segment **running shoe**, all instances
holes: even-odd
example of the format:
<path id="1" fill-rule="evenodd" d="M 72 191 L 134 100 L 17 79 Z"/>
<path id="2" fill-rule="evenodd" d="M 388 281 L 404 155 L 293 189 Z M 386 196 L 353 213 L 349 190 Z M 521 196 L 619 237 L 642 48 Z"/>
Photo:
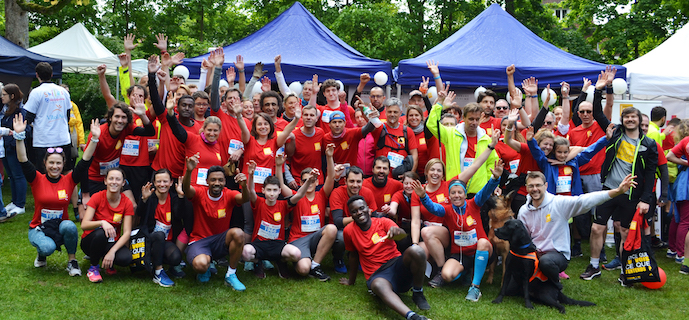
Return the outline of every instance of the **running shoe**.
<path id="1" fill-rule="evenodd" d="M 443 280 L 441 272 L 437 272 L 437 274 L 430 280 L 428 284 L 433 288 L 438 288 L 443 286 L 444 284 L 444 280 Z"/>
<path id="2" fill-rule="evenodd" d="M 670 249 L 668 249 L 666 255 L 667 258 L 674 259 L 676 256 L 676 252 L 675 252 Z"/>
<path id="3" fill-rule="evenodd" d="M 309 275 L 311 277 L 318 279 L 318 280 L 323 282 L 327 281 L 331 279 L 331 277 L 325 273 L 323 271 L 320 265 L 310 270 Z"/>
<path id="4" fill-rule="evenodd" d="M 209 282 L 211 276 L 210 267 L 207 271 L 201 274 L 197 274 L 197 280 L 202 283 L 206 283 Z"/>
<path id="5" fill-rule="evenodd" d="M 259 262 L 260 263 L 254 263 L 254 267 L 253 272 L 256 277 L 260 279 L 265 279 L 266 276 L 264 270 L 263 264 Z"/>
<path id="6" fill-rule="evenodd" d="M 335 262 L 335 272 L 343 274 L 346 274 L 347 272 L 347 268 L 345 265 L 343 260 L 341 259 L 337 259 Z"/>
<path id="7" fill-rule="evenodd" d="M 682 274 L 689 275 L 689 266 L 683 265 L 682 265 L 679 272 Z"/>
<path id="8" fill-rule="evenodd" d="M 68 271 L 69 275 L 73 277 L 76 276 L 80 276 L 83 274 L 82 273 L 78 264 L 77 260 L 70 260 L 68 263 L 66 270 Z"/>
<path id="9" fill-rule="evenodd" d="M 603 265 L 603 269 L 608 270 L 617 270 L 622 268 L 621 262 L 619 257 L 617 255 L 612 261 L 608 263 Z"/>
<path id="10" fill-rule="evenodd" d="M 5 205 L 5 210 L 9 212 L 18 207 L 13 203 L 12 202 L 10 203 L 6 206 Z"/>
<path id="11" fill-rule="evenodd" d="M 480 298 L 482 294 L 479 288 L 472 285 L 469 289 L 468 293 L 465 299 L 473 302 L 477 302 Z"/>
<path id="12" fill-rule="evenodd" d="M 601 273 L 600 268 L 594 268 L 590 263 L 586 268 L 585 272 L 580 275 L 580 278 L 584 280 L 591 280 L 596 277 L 600 277 Z"/>
<path id="13" fill-rule="evenodd" d="M 275 268 L 273 264 L 270 261 L 266 260 L 262 260 L 263 268 L 266 270 L 270 270 Z"/>
<path id="14" fill-rule="evenodd" d="M 175 284 L 168 276 L 165 272 L 165 271 L 161 269 L 160 274 L 156 275 L 155 272 L 152 281 L 157 284 L 158 284 L 163 287 L 171 287 L 175 285 Z"/>
<path id="15" fill-rule="evenodd" d="M 46 257 L 43 257 L 38 254 L 34 262 L 34 267 L 38 268 L 43 267 L 45 267 L 47 264 Z"/>
<path id="16" fill-rule="evenodd" d="M 633 284 L 626 281 L 623 274 L 620 274 L 619 278 L 618 276 L 618 281 L 619 281 L 621 286 L 624 287 L 629 288 L 633 287 Z"/>
<path id="17" fill-rule="evenodd" d="M 414 291 L 412 295 L 412 299 L 419 309 L 424 310 L 430 310 L 430 306 L 425 297 L 423 291 L 419 291 L 419 292 Z"/>
<path id="18" fill-rule="evenodd" d="M 14 211 L 6 211 L 2 213 L 0 213 L 0 222 L 4 222 L 9 219 L 17 215 L 16 214 Z"/>
<path id="19" fill-rule="evenodd" d="M 283 261 L 277 261 L 277 263 L 278 275 L 283 279 L 289 279 L 290 277 L 289 269 L 287 263 Z"/>
<path id="20" fill-rule="evenodd" d="M 10 211 L 10 214 L 17 215 L 24 214 L 25 212 L 25 208 L 21 207 L 17 207 Z"/>
<path id="21" fill-rule="evenodd" d="M 244 262 L 244 271 L 253 271 L 254 269 L 254 263 L 249 261 L 250 262 Z"/>
<path id="22" fill-rule="evenodd" d="M 111 267 L 107 269 L 106 268 L 105 272 L 107 275 L 112 276 L 117 274 L 117 270 L 113 267 Z"/>
<path id="23" fill-rule="evenodd" d="M 676 255 L 678 256 L 675 258 L 675 262 L 679 264 L 683 264 L 684 260 L 685 257 L 683 256 Z"/>
<path id="24" fill-rule="evenodd" d="M 88 270 L 87 275 L 88 279 L 93 283 L 100 283 L 102 282 L 102 278 L 99 271 L 99 266 L 94 266 L 92 265 Z"/>
<path id="25" fill-rule="evenodd" d="M 209 268 L 210 272 L 214 275 L 218 273 L 217 266 L 216 268 L 216 263 L 215 261 L 211 261 Z"/>
<path id="26" fill-rule="evenodd" d="M 236 274 L 232 274 L 225 277 L 225 285 L 230 286 L 236 291 L 245 291 L 246 289 L 245 285 L 242 284 L 238 279 Z"/>

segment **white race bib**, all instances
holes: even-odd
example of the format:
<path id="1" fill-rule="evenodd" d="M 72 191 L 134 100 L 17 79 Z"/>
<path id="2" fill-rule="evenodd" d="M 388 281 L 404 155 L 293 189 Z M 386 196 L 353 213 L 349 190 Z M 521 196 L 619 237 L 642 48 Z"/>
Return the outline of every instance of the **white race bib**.
<path id="1" fill-rule="evenodd" d="M 405 157 L 397 153 L 390 151 L 389 153 L 388 151 L 387 158 L 389 159 L 391 168 L 395 168 L 401 165 Z"/>
<path id="2" fill-rule="evenodd" d="M 104 176 L 107 172 L 109 169 L 119 167 L 119 158 L 117 158 L 113 160 L 108 162 L 99 162 L 100 174 L 100 175 Z"/>
<path id="3" fill-rule="evenodd" d="M 558 176 L 558 178 L 556 188 L 556 193 L 558 194 L 571 192 L 572 176 Z"/>
<path id="4" fill-rule="evenodd" d="M 158 145 L 159 145 L 160 141 L 159 139 L 147 139 L 147 145 L 149 149 L 154 147 Z"/>
<path id="5" fill-rule="evenodd" d="M 428 221 L 424 221 L 424 227 L 431 226 L 442 226 L 442 223 L 432 222 Z"/>
<path id="6" fill-rule="evenodd" d="M 320 217 L 319 215 L 316 215 L 312 216 L 301 216 L 301 231 L 304 232 L 314 232 L 319 230 L 321 226 L 320 225 Z"/>
<path id="7" fill-rule="evenodd" d="M 228 150 L 228 154 L 232 154 L 237 151 L 244 148 L 244 146 L 242 142 L 238 140 L 234 139 L 231 139 L 230 142 Z"/>
<path id="8" fill-rule="evenodd" d="M 281 225 L 276 225 L 268 223 L 262 220 L 257 235 L 267 239 L 276 240 L 279 236 Z"/>
<path id="9" fill-rule="evenodd" d="M 256 167 L 254 173 L 253 178 L 254 176 L 254 183 L 261 184 L 263 184 L 266 178 L 272 175 L 272 171 L 270 168 L 260 167 Z"/>
<path id="10" fill-rule="evenodd" d="M 122 155 L 133 156 L 138 156 L 139 154 L 139 145 L 140 141 L 138 140 L 133 140 L 125 139 L 124 142 L 122 149 Z"/>
<path id="11" fill-rule="evenodd" d="M 478 239 L 477 236 L 476 230 L 471 230 L 469 231 L 454 231 L 454 243 L 459 246 L 464 247 L 472 246 L 473 245 L 477 244 Z"/>
<path id="12" fill-rule="evenodd" d="M 321 121 L 327 123 L 331 122 L 330 121 L 330 115 L 335 111 L 329 110 L 324 110 L 321 117 Z"/>
<path id="13" fill-rule="evenodd" d="M 511 173 L 516 174 L 516 172 L 519 166 L 520 161 L 521 160 L 517 159 L 509 162 L 510 170 Z"/>
<path id="14" fill-rule="evenodd" d="M 276 156 L 280 155 L 284 155 L 285 153 L 285 147 L 283 146 L 279 148 L 278 149 L 275 154 Z"/>
<path id="15" fill-rule="evenodd" d="M 208 186 L 206 179 L 207 180 L 208 169 L 206 168 L 198 168 L 197 173 L 197 177 L 196 181 L 197 185 L 201 185 Z"/>
<path id="16" fill-rule="evenodd" d="M 42 224 L 49 220 L 56 219 L 62 219 L 63 214 L 63 210 L 56 210 L 42 209 L 41 212 L 41 222 Z"/>
<path id="17" fill-rule="evenodd" d="M 467 158 L 465 157 L 463 161 L 463 165 L 462 170 L 464 170 L 471 166 L 475 160 L 475 158 Z"/>
<path id="18" fill-rule="evenodd" d="M 169 235 L 171 229 L 171 225 L 168 225 L 162 222 L 156 220 L 155 226 L 154 228 L 154 232 L 160 231 L 164 233 L 165 235 L 165 239 L 167 239 Z"/>

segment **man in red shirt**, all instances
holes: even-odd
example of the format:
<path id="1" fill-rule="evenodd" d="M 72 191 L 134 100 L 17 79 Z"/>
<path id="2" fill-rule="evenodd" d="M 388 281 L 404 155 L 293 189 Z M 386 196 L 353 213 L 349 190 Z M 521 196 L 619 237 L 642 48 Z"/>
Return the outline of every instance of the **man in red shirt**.
<path id="1" fill-rule="evenodd" d="M 294 153 L 290 159 L 290 170 L 296 181 L 296 185 L 289 185 L 295 189 L 301 183 L 301 172 L 306 168 L 318 168 L 322 167 L 322 151 L 325 147 L 322 143 L 324 132 L 321 128 L 316 127 L 318 111 L 315 107 L 309 105 L 302 109 L 302 120 L 303 126 L 294 130 L 292 133 L 294 135 L 295 147 Z M 323 177 L 319 176 L 318 185 L 323 184 Z"/>
<path id="2" fill-rule="evenodd" d="M 392 197 L 396 192 L 403 189 L 403 185 L 400 181 L 388 178 L 390 170 L 390 162 L 388 158 L 384 156 L 379 156 L 374 160 L 373 171 L 373 176 L 364 180 L 363 186 L 373 191 L 376 203 L 380 208 L 380 212 L 387 215 L 390 210 L 389 204 L 390 204 Z"/>
<path id="3" fill-rule="evenodd" d="M 322 145 L 335 144 L 334 158 L 335 164 L 341 164 L 347 167 L 354 166 L 358 166 L 357 159 L 359 142 L 376 127 L 369 121 L 363 128 L 345 128 L 345 115 L 340 111 L 335 111 L 330 114 L 329 126 L 330 130 L 323 137 L 323 141 Z M 378 111 L 373 111 L 369 115 L 370 119 L 378 116 Z"/>
<path id="4" fill-rule="evenodd" d="M 186 196 L 193 203 L 194 219 L 194 226 L 189 238 L 189 245 L 186 250 L 187 260 L 197 273 L 197 278 L 201 283 L 210 281 L 212 259 L 223 257 L 229 253 L 229 266 L 225 279 L 225 284 L 237 291 L 245 291 L 246 287 L 239 281 L 236 275 L 236 270 L 242 251 L 244 243 L 244 233 L 241 228 L 229 228 L 232 214 L 232 208 L 249 200 L 249 190 L 246 184 L 246 175 L 238 172 L 235 176 L 235 181 L 241 185 L 243 190 L 241 194 L 237 191 L 225 188 L 225 176 L 223 166 L 213 166 L 209 168 L 207 178 L 208 187 L 202 186 L 191 187 L 191 173 L 199 163 L 198 154 L 186 159 L 186 169 L 183 181 L 183 190 Z"/>
<path id="5" fill-rule="evenodd" d="M 320 128 L 324 130 L 325 133 L 330 133 L 330 128 L 329 123 L 332 118 L 331 114 L 337 111 L 341 111 L 345 117 L 345 121 L 346 127 L 351 128 L 355 127 L 354 118 L 354 109 L 345 103 L 341 103 L 339 99 L 339 84 L 333 79 L 325 80 L 322 85 L 323 94 L 327 100 L 327 104 L 322 106 L 316 104 L 316 99 L 311 99 L 309 104 L 317 107 L 320 112 Z M 314 80 L 312 84 L 313 88 L 318 88 L 317 81 L 317 76 L 314 76 Z M 315 93 L 319 89 L 314 89 Z"/>
<path id="6" fill-rule="evenodd" d="M 399 122 L 401 111 L 400 107 L 401 101 L 396 98 L 390 98 L 385 101 L 385 111 L 387 119 L 387 123 L 375 129 L 372 133 L 377 148 L 375 157 L 384 156 L 390 160 L 390 168 L 395 169 L 401 166 L 403 167 L 394 171 L 396 173 L 390 176 L 396 179 L 401 176 L 404 172 L 409 171 L 416 172 L 418 161 L 418 143 L 415 135 L 412 129 L 404 125 Z M 410 163 L 404 163 L 404 160 L 411 155 L 411 168 L 408 167 Z"/>
<path id="7" fill-rule="evenodd" d="M 421 310 L 429 310 L 430 306 L 423 293 L 423 286 L 426 256 L 424 251 L 417 245 L 413 245 L 404 251 L 403 256 L 398 250 L 395 242 L 404 239 L 407 235 L 405 231 L 397 226 L 392 220 L 385 218 L 371 218 L 367 202 L 362 196 L 353 196 L 347 202 L 348 210 L 356 222 L 348 225 L 344 231 L 346 249 L 350 251 L 349 260 L 349 273 L 348 278 L 341 278 L 340 283 L 344 285 L 355 285 L 359 263 L 365 276 L 369 290 L 382 299 L 385 304 L 407 319 L 427 319 L 410 310 L 404 303 L 397 294 L 413 289 L 412 299 Z"/>

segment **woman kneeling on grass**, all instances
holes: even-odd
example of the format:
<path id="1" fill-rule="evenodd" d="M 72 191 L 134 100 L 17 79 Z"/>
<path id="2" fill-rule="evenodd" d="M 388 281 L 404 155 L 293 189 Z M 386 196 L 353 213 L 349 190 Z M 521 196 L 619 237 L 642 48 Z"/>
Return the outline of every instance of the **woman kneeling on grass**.
<path id="1" fill-rule="evenodd" d="M 63 242 L 68 254 L 68 263 L 67 270 L 70 276 L 81 276 L 81 271 L 75 256 L 78 240 L 78 231 L 76 225 L 70 220 L 68 207 L 72 193 L 75 187 L 87 174 L 100 134 L 100 127 L 96 118 L 91 123 L 92 143 L 85 149 L 81 160 L 72 172 L 62 176 L 62 171 L 66 160 L 62 148 L 48 148 L 44 160 L 46 174 L 39 173 L 28 159 L 24 141 L 26 124 L 21 114 L 15 116 L 13 124 L 15 132 L 17 158 L 21 165 L 23 173 L 27 181 L 32 187 L 34 198 L 35 209 L 28 235 L 30 243 L 37 248 L 38 253 L 34 263 L 34 267 L 43 267 L 47 265 L 46 257 L 54 252 Z"/>
<path id="2" fill-rule="evenodd" d="M 88 271 L 87 275 L 90 281 L 96 283 L 102 282 L 99 265 L 101 258 L 103 266 L 108 274 L 113 275 L 117 271 L 113 268 L 114 264 L 121 266 L 128 266 L 132 260 L 132 255 L 128 244 L 132 227 L 132 218 L 134 211 L 132 203 L 126 196 L 122 196 L 122 189 L 125 183 L 125 175 L 121 168 L 111 168 L 106 172 L 105 179 L 106 189 L 92 195 L 87 205 L 81 227 L 84 231 L 82 237 L 81 247 L 85 254 L 90 257 L 91 266 Z"/>

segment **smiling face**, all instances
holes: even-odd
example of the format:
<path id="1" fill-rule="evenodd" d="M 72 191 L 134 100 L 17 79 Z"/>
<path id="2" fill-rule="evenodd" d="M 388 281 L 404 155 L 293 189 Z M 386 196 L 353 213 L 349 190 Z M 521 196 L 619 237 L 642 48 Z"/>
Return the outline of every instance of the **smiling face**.
<path id="1" fill-rule="evenodd" d="M 526 180 L 526 187 L 527 191 L 533 200 L 540 201 L 542 200 L 545 194 L 547 187 L 547 183 L 540 178 L 531 178 Z"/>
<path id="2" fill-rule="evenodd" d="M 387 107 L 386 106 L 385 112 L 387 120 L 387 123 L 394 127 L 398 125 L 399 120 L 401 113 L 400 107 L 397 105 L 391 105 Z"/>
<path id="3" fill-rule="evenodd" d="M 646 115 L 642 115 L 642 120 L 640 125 L 643 132 L 646 135 L 648 131 L 649 127 L 649 119 Z"/>
<path id="4" fill-rule="evenodd" d="M 563 114 L 563 110 L 562 107 L 556 107 L 553 109 L 553 113 L 555 116 L 555 122 L 558 123 L 559 123 L 562 118 Z"/>
<path id="5" fill-rule="evenodd" d="M 259 137 L 266 137 L 269 135 L 270 131 L 270 123 L 262 117 L 257 117 L 255 121 L 256 132 L 258 133 Z"/>
<path id="6" fill-rule="evenodd" d="M 582 121 L 582 124 L 586 127 L 590 126 L 592 124 L 593 120 L 593 106 L 590 102 L 586 101 L 585 101 L 581 103 L 580 102 L 578 113 L 579 116 Z"/>
<path id="7" fill-rule="evenodd" d="M 370 222 L 370 214 L 368 206 L 364 200 L 359 199 L 349 204 L 348 208 L 351 216 L 356 224 L 361 228 L 366 228 Z"/>
<path id="8" fill-rule="evenodd" d="M 549 138 L 544 138 L 539 144 L 539 146 L 542 150 L 546 156 L 550 154 L 553 149 L 554 142 L 553 139 Z"/>
<path id="9" fill-rule="evenodd" d="M 124 177 L 122 173 L 118 170 L 109 170 L 104 182 L 106 186 L 106 190 L 111 193 L 120 193 L 121 189 L 124 185 Z"/>
<path id="10" fill-rule="evenodd" d="M 223 172 L 215 171 L 207 175 L 207 181 L 209 188 L 209 192 L 212 197 L 218 197 L 221 195 L 225 185 L 225 177 Z"/>
<path id="11" fill-rule="evenodd" d="M 284 101 L 285 113 L 286 113 L 292 117 L 293 117 L 295 113 L 295 109 L 299 106 L 299 101 L 297 97 L 295 96 L 288 96 L 286 100 Z"/>
<path id="12" fill-rule="evenodd" d="M 58 178 L 62 173 L 64 166 L 63 156 L 58 153 L 55 153 L 48 156 L 45 161 L 46 172 L 49 177 L 54 178 Z"/>
<path id="13" fill-rule="evenodd" d="M 253 119 L 254 115 L 254 110 L 252 101 L 248 100 L 242 103 L 243 107 L 243 109 L 242 113 L 243 117 L 249 119 Z"/>
<path id="14" fill-rule="evenodd" d="M 110 119 L 110 126 L 115 133 L 118 134 L 124 130 L 128 124 L 128 118 L 126 113 L 119 108 L 114 108 L 114 110 L 113 114 Z"/>
<path id="15" fill-rule="evenodd" d="M 414 188 L 413 188 L 412 184 L 414 180 L 412 178 L 408 177 L 404 177 L 403 182 L 403 189 L 405 194 L 409 196 L 414 192 Z"/>
<path id="16" fill-rule="evenodd" d="M 502 99 L 495 103 L 494 114 L 494 116 L 499 119 L 501 119 L 509 114 L 509 104 L 506 100 Z"/>
<path id="17" fill-rule="evenodd" d="M 154 186 L 157 192 L 163 194 L 167 193 L 172 185 L 172 181 L 170 175 L 167 173 L 159 173 L 154 176 Z"/>
<path id="18" fill-rule="evenodd" d="M 379 160 L 375 160 L 373 170 L 372 168 L 373 175 L 373 179 L 377 182 L 382 183 L 386 181 L 386 177 L 389 175 L 390 169 L 389 163 L 384 161 Z"/>
<path id="19" fill-rule="evenodd" d="M 423 120 L 423 116 L 415 109 L 409 109 L 407 113 L 407 119 L 409 126 L 414 127 L 418 127 L 421 123 Z"/>
<path id="20" fill-rule="evenodd" d="M 429 185 L 438 186 L 444 179 L 444 171 L 443 167 L 441 163 L 435 163 L 428 169 L 426 173 L 425 173 L 428 180 L 429 181 L 427 181 Z"/>
<path id="21" fill-rule="evenodd" d="M 265 97 L 263 100 L 262 112 L 268 114 L 271 118 L 275 119 L 277 114 L 278 106 L 278 102 L 277 98 L 273 97 Z"/>
<path id="22" fill-rule="evenodd" d="M 278 185 L 276 184 L 265 184 L 262 189 L 263 192 L 266 199 L 268 203 L 273 203 L 277 200 L 280 193 L 280 189 Z"/>
<path id="23" fill-rule="evenodd" d="M 466 192 L 465 192 L 463 187 L 459 186 L 453 186 L 449 191 L 450 195 L 450 199 L 453 205 L 457 207 L 461 207 L 465 204 L 466 196 Z"/>
<path id="24" fill-rule="evenodd" d="M 553 130 L 555 124 L 555 120 L 551 114 L 550 113 L 545 117 L 544 122 L 542 128 L 546 128 L 551 131 Z"/>
<path id="25" fill-rule="evenodd" d="M 623 124 L 624 126 L 627 131 L 638 130 L 640 124 L 640 120 L 637 113 L 635 112 L 631 112 L 626 114 L 622 117 Z"/>
<path id="26" fill-rule="evenodd" d="M 218 138 L 220 133 L 220 127 L 215 123 L 208 123 L 203 127 L 202 132 L 203 132 L 206 139 L 207 140 L 212 143 L 213 142 L 217 141 Z"/>
<path id="27" fill-rule="evenodd" d="M 346 182 L 347 190 L 349 194 L 349 196 L 358 195 L 362 187 L 363 181 L 363 175 L 361 174 L 354 173 L 350 172 L 347 176 L 346 178 Z"/>
<path id="28" fill-rule="evenodd" d="M 569 149 L 568 146 L 564 145 L 558 145 L 555 151 L 555 156 L 558 161 L 565 161 L 569 153 Z"/>

